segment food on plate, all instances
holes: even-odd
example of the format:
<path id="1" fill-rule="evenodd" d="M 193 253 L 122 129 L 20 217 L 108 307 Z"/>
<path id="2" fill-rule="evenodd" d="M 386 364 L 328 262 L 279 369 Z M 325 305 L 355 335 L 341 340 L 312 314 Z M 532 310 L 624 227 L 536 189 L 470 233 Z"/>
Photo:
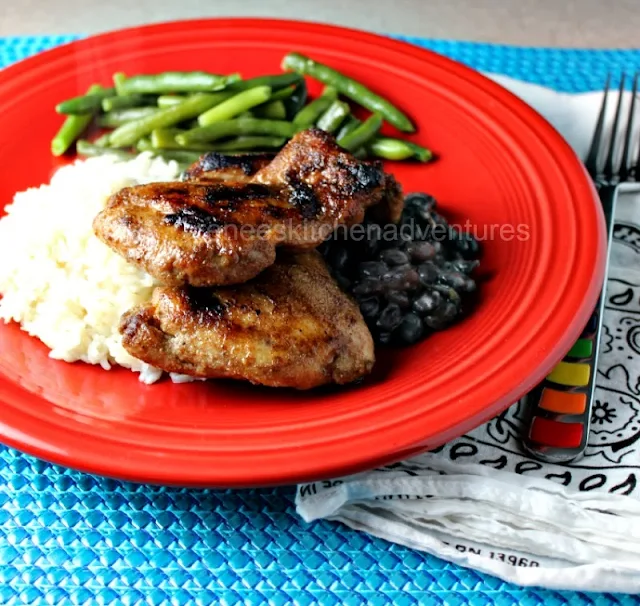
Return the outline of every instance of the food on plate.
<path id="1" fill-rule="evenodd" d="M 388 101 L 352 78 L 347 77 L 331 67 L 315 61 L 301 54 L 292 52 L 285 56 L 282 63 L 282 67 L 304 75 L 308 75 L 325 84 L 332 87 L 352 100 L 373 112 L 378 113 L 393 125 L 403 132 L 414 132 L 415 128 L 410 119 L 401 111 Z"/>
<path id="2" fill-rule="evenodd" d="M 152 384 L 167 372 L 175 382 L 227 378 L 268 386 L 301 389 L 355 382 L 370 373 L 375 361 L 374 344 L 411 345 L 460 318 L 468 294 L 476 288 L 472 275 L 479 262 L 477 241 L 447 224 L 428 194 L 404 196 L 400 185 L 378 159 L 430 161 L 433 153 L 411 141 L 380 134 L 385 122 L 408 134 L 416 131 L 410 119 L 389 101 L 348 76 L 295 52 L 283 59 L 284 73 L 243 80 L 239 74 L 222 75 L 199 71 L 133 75 L 115 74 L 113 88 L 93 84 L 84 95 L 61 102 L 55 109 L 68 117 L 50 145 L 55 156 L 72 148 L 87 158 L 59 170 L 48 185 L 18 193 L 0 223 L 0 318 L 16 322 L 47 345 L 53 358 L 97 364 L 108 370 L 114 363 L 140 373 L 140 380 Z M 305 75 L 326 85 L 318 97 L 308 99 Z M 372 113 L 359 118 L 352 114 L 354 102 Z M 85 138 L 94 126 L 107 130 L 92 140 Z"/>
<path id="3" fill-rule="evenodd" d="M 251 153 L 231 155 L 227 155 L 217 152 L 209 152 L 200 157 L 196 162 L 185 171 L 182 176 L 182 180 L 205 182 L 209 181 L 216 182 L 224 181 L 245 182 L 250 182 L 255 173 L 272 161 L 274 154 L 258 153 Z"/>
<path id="4" fill-rule="evenodd" d="M 395 209 L 402 204 L 401 192 L 392 176 L 383 171 L 381 164 L 360 162 L 337 146 L 330 135 L 318 129 L 311 129 L 297 134 L 272 160 L 261 168 L 248 180 L 241 182 L 212 182 L 210 170 L 208 180 L 144 184 L 122 189 L 111 197 L 106 208 L 95 218 L 94 227 L 99 238 L 129 261 L 169 286 L 189 285 L 199 287 L 242 283 L 254 277 L 275 262 L 276 248 L 305 249 L 318 247 L 339 225 L 351 226 L 363 220 L 366 209 L 384 200 L 386 207 Z M 186 175 L 195 175 L 201 162 Z"/>
<path id="5" fill-rule="evenodd" d="M 315 127 L 336 135 L 338 144 L 358 157 L 427 162 L 433 157 L 429 150 L 412 142 L 381 134 L 384 122 L 404 133 L 413 133 L 415 128 L 409 117 L 387 99 L 347 75 L 298 53 L 289 53 L 282 61 L 283 73 L 243 79 L 239 73 L 221 75 L 201 71 L 127 75 L 120 72 L 113 75 L 113 87 L 94 85 L 84 95 L 63 101 L 56 106 L 56 111 L 69 117 L 52 142 L 52 154 L 63 155 L 76 141 L 78 154 L 89 156 L 114 152 L 132 154 L 149 150 L 155 155 L 178 161 L 183 167 L 195 161 L 193 154 L 206 151 L 239 152 L 281 149 L 296 133 Z M 324 83 L 324 91 L 314 99 L 309 98 L 305 76 Z M 108 130 L 93 142 L 85 140 L 92 135 L 94 127 Z M 358 107 L 372 112 L 363 120 L 356 118 L 352 112 L 360 113 Z M 177 151 L 192 155 L 179 157 Z"/>
<path id="6" fill-rule="evenodd" d="M 422 339 L 430 332 L 444 329 L 462 316 L 470 294 L 477 288 L 472 274 L 479 264 L 479 245 L 471 234 L 465 233 L 450 225 L 436 210 L 436 200 L 425 193 L 414 193 L 407 196 L 397 229 L 387 231 L 384 224 L 368 218 L 363 226 L 366 238 L 353 238 L 336 232 L 322 245 L 321 250 L 339 284 L 356 299 L 376 342 L 380 344 L 411 345 Z"/>
<path id="7" fill-rule="evenodd" d="M 331 276 L 321 255 L 316 251 L 298 253 L 279 252 L 277 261 L 253 280 L 237 286 L 199 289 L 160 287 L 155 290 L 152 300 L 125 313 L 120 324 L 124 348 L 133 356 L 165 371 L 194 377 L 243 379 L 266 386 L 307 389 L 330 383 L 345 384 L 365 376 L 371 371 L 375 359 L 373 341 L 356 303 L 342 291 Z"/>
<path id="8" fill-rule="evenodd" d="M 149 275 L 130 264 L 95 237 L 91 222 L 103 208 L 109 196 L 125 187 L 141 183 L 179 179 L 179 165 L 145 153 L 126 161 L 110 156 L 79 160 L 58 170 L 49 183 L 17 193 L 0 220 L 0 291 L 0 320 L 18 322 L 23 330 L 42 341 L 50 350 L 50 357 L 70 362 L 81 361 L 108 369 L 115 364 L 140 373 L 140 380 L 149 383 L 160 379 L 162 372 L 131 356 L 123 347 L 118 327 L 122 314 L 137 305 L 148 301 L 158 283 Z"/>

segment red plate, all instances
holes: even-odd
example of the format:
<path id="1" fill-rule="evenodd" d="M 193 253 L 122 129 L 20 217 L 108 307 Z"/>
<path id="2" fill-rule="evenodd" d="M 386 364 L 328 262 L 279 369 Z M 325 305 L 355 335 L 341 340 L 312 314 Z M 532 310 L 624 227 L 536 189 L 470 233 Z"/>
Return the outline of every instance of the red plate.
<path id="1" fill-rule="evenodd" d="M 384 94 L 413 117 L 420 130 L 413 140 L 432 147 L 442 159 L 433 165 L 389 164 L 406 190 L 425 190 L 435 195 L 453 223 L 469 222 L 485 240 L 484 273 L 492 276 L 482 287 L 480 303 L 471 318 L 401 353 L 382 354 L 372 377 L 363 386 L 303 393 L 224 382 L 200 384 L 143 386 L 128 370 L 107 372 L 92 366 L 51 361 L 44 346 L 12 325 L 0 327 L 0 441 L 50 461 L 103 475 L 152 483 L 233 487 L 295 482 L 350 473 L 428 450 L 469 430 L 505 409 L 543 378 L 577 338 L 595 304 L 603 278 L 605 241 L 604 219 L 593 189 L 576 155 L 545 120 L 505 90 L 464 66 L 413 46 L 363 32 L 302 22 L 233 19 L 178 22 L 125 30 L 75 42 L 23 61 L 0 73 L 0 205 L 8 204 L 16 191 L 48 181 L 55 166 L 48 145 L 61 120 L 53 108 L 57 101 L 84 92 L 92 82 L 109 83 L 113 72 L 137 73 L 192 69 L 242 73 L 245 77 L 278 72 L 282 55 L 294 49 L 336 67 Z"/>

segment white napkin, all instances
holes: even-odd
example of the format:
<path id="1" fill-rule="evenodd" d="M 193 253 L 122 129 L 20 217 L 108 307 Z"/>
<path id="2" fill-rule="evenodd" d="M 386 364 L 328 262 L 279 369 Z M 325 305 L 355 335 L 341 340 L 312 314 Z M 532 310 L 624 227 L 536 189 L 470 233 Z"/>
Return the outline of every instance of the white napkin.
<path id="1" fill-rule="evenodd" d="M 330 482 L 299 485 L 296 500 L 298 514 L 307 522 L 322 518 L 335 520 L 357 529 L 523 585 L 563 589 L 640 593 L 640 360 L 640 190 L 634 186 L 622 192 L 618 200 L 598 382 L 597 400 L 586 457 L 569 467 L 540 463 L 523 453 L 520 444 L 522 413 L 518 404 L 485 425 L 443 447 L 409 461 Z M 601 100 L 601 92 L 571 96 L 499 76 L 491 76 L 537 109 L 561 132 L 582 158 L 587 153 Z M 611 120 L 615 103 L 610 103 Z"/>

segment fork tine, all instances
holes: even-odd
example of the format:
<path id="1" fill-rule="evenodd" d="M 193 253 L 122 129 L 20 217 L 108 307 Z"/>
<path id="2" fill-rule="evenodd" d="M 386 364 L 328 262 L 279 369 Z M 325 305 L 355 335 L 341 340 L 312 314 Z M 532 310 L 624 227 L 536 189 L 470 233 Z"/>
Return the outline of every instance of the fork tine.
<path id="1" fill-rule="evenodd" d="M 623 72 L 621 79 L 618 95 L 618 101 L 616 106 L 616 110 L 609 143 L 609 147 L 605 163 L 604 174 L 605 178 L 610 181 L 612 180 L 616 173 L 614 166 L 617 136 L 625 87 L 625 75 Z"/>
<path id="2" fill-rule="evenodd" d="M 586 168 L 593 179 L 595 179 L 598 175 L 598 158 L 603 132 L 611 77 L 609 73 L 606 79 L 602 103 L 601 106 L 593 136 L 590 148 L 585 163 Z"/>
<path id="3" fill-rule="evenodd" d="M 621 162 L 620 177 L 620 181 L 625 181 L 629 178 L 631 169 L 629 162 L 629 158 L 632 151 L 632 143 L 636 98 L 638 89 L 639 73 L 636 72 L 634 76 L 631 96 L 631 100 L 628 114 L 626 132 L 623 154 Z"/>

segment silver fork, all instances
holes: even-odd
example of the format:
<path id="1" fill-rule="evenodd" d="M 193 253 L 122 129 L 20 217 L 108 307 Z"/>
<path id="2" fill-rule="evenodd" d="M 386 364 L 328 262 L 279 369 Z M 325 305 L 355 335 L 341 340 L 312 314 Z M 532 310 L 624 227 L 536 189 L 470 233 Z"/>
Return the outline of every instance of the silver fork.
<path id="1" fill-rule="evenodd" d="M 610 76 L 607 77 L 603 98 L 585 166 L 597 189 L 604 214 L 607 228 L 607 266 L 601 295 L 594 312 L 580 340 L 564 358 L 563 363 L 590 367 L 589 378 L 580 384 L 558 384 L 552 373 L 538 386 L 524 398 L 528 420 L 524 430 L 523 445 L 526 450 L 540 460 L 555 463 L 568 463 L 582 457 L 587 446 L 596 384 L 596 377 L 605 303 L 605 293 L 616 203 L 619 186 L 623 183 L 640 180 L 640 149 L 636 152 L 635 160 L 630 159 L 638 143 L 638 137 L 634 137 L 634 115 L 640 74 L 636 73 L 633 78 L 632 94 L 624 128 L 621 129 L 622 109 L 626 77 L 622 76 L 619 89 L 613 124 L 607 142 L 605 134 L 605 121 L 610 92 Z M 552 439 L 546 441 L 540 437 L 545 434 L 541 429 L 551 421 L 558 428 L 557 422 L 566 423 L 564 437 L 557 431 Z M 545 389 L 559 397 L 554 400 L 556 409 L 545 404 Z M 571 399 L 573 408 L 568 408 L 563 412 L 557 402 L 562 402 L 563 395 Z M 581 342 L 590 344 L 590 356 L 576 345 Z M 616 157 L 621 141 L 625 141 L 619 162 Z M 603 164 L 599 158 L 605 155 Z"/>

